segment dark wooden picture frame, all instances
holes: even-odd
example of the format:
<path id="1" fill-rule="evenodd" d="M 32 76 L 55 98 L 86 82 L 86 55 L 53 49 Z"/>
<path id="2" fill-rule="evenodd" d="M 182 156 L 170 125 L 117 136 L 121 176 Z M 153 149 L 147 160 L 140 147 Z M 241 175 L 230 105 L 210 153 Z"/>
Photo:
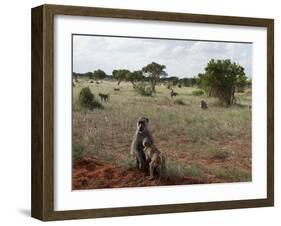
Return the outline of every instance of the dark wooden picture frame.
<path id="1" fill-rule="evenodd" d="M 31 211 L 32 217 L 45 221 L 52 220 L 78 219 L 87 218 L 107 217 L 181 212 L 194 211 L 227 209 L 274 206 L 274 20 L 270 19 L 218 16 L 177 13 L 115 9 L 52 5 L 43 5 L 32 9 L 32 122 L 32 190 Z M 149 206 L 128 207 L 62 211 L 54 211 L 54 150 L 53 146 L 54 122 L 54 34 L 54 15 L 90 16 L 99 17 L 118 18 L 163 21 L 186 22 L 231 25 L 265 27 L 267 30 L 267 198 L 263 199 L 251 199 L 247 200 L 176 204 Z"/>

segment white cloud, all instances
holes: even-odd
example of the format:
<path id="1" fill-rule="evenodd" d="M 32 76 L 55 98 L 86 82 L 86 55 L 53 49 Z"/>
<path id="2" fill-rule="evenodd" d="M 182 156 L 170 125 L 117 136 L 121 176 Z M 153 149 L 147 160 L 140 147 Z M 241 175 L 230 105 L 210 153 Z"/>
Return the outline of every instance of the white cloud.
<path id="1" fill-rule="evenodd" d="M 178 40 L 149 39 L 135 38 L 106 37 L 96 36 L 83 36 L 75 35 L 73 38 L 73 70 L 81 73 L 98 69 L 104 70 L 107 74 L 111 74 L 112 70 L 117 69 L 126 68 L 130 70 L 137 70 L 154 61 L 155 62 L 166 65 L 166 71 L 171 76 L 188 77 L 192 77 L 204 71 L 205 66 L 211 58 L 218 59 L 223 59 L 227 58 L 238 63 L 245 68 L 246 73 L 251 76 L 252 48 L 252 44 L 198 41 Z"/>

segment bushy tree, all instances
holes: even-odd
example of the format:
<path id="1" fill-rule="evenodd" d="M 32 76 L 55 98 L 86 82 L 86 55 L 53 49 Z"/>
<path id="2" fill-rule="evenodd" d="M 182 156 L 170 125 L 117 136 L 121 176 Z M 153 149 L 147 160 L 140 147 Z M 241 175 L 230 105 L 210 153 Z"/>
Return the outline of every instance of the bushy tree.
<path id="1" fill-rule="evenodd" d="M 90 79 L 94 79 L 94 77 L 93 72 L 86 72 L 85 75 L 87 77 Z"/>
<path id="2" fill-rule="evenodd" d="M 142 68 L 144 75 L 148 77 L 151 84 L 152 93 L 153 91 L 155 94 L 156 90 L 155 87 L 157 83 L 160 79 L 160 77 L 165 76 L 167 76 L 167 73 L 163 70 L 167 67 L 164 65 L 159 64 L 154 62 L 153 62 Z"/>
<path id="3" fill-rule="evenodd" d="M 132 83 L 134 89 L 135 87 L 136 89 L 136 85 L 135 82 L 143 81 L 144 79 L 144 77 L 142 71 L 134 71 L 132 72 L 128 72 L 126 75 L 126 81 L 128 81 Z"/>
<path id="4" fill-rule="evenodd" d="M 105 78 L 106 78 L 106 73 L 103 71 L 99 69 L 97 71 L 96 69 L 93 73 L 93 78 L 96 80 L 101 80 Z"/>
<path id="5" fill-rule="evenodd" d="M 200 87 L 204 89 L 210 96 L 214 96 L 219 98 L 220 102 L 229 105 L 233 104 L 235 99 L 235 92 L 236 88 L 240 86 L 240 87 L 245 85 L 246 78 L 244 68 L 238 64 L 232 63 L 230 59 L 221 60 L 217 60 L 211 59 L 208 63 L 204 74 L 200 74 L 198 75 L 200 83 Z"/>
<path id="6" fill-rule="evenodd" d="M 79 103 L 81 107 L 91 109 L 89 110 L 93 110 L 95 108 L 102 108 L 102 104 L 95 100 L 94 94 L 91 91 L 89 87 L 83 87 L 79 94 Z"/>
<path id="7" fill-rule="evenodd" d="M 118 84 L 119 86 L 121 82 L 126 80 L 127 75 L 130 71 L 126 69 L 120 69 L 118 70 L 113 70 L 112 73 L 113 77 L 117 80 Z"/>

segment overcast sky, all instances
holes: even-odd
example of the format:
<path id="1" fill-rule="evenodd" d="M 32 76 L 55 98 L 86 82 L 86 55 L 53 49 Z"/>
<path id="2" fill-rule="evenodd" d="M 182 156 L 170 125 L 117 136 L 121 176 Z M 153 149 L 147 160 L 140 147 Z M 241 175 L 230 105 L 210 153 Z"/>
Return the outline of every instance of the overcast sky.
<path id="1" fill-rule="evenodd" d="M 99 69 L 103 70 L 108 74 L 112 74 L 112 70 L 117 69 L 139 70 L 151 62 L 155 62 L 166 65 L 166 71 L 169 76 L 186 77 L 193 77 L 200 73 L 204 72 L 207 63 L 211 58 L 218 59 L 230 59 L 244 67 L 247 76 L 251 76 L 252 52 L 252 44 L 238 43 L 211 42 L 203 41 L 174 40 L 130 38 L 111 37 L 89 36 L 73 35 L 73 72 L 82 73 Z"/>

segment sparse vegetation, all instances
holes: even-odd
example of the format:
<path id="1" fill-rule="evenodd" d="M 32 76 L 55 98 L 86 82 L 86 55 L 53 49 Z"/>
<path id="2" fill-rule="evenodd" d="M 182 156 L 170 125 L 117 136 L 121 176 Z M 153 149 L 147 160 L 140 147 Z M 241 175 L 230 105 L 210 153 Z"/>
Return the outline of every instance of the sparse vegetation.
<path id="1" fill-rule="evenodd" d="M 215 172 L 215 174 L 218 178 L 233 181 L 241 181 L 239 182 L 251 181 L 251 174 L 248 172 L 244 171 L 240 169 L 235 168 L 231 169 L 226 168 L 226 169 L 219 170 Z"/>
<path id="2" fill-rule="evenodd" d="M 230 153 L 226 150 L 221 150 L 217 149 L 219 150 L 214 150 L 210 152 L 212 158 L 222 160 L 226 160 L 230 155 Z"/>
<path id="3" fill-rule="evenodd" d="M 102 85 L 93 84 L 89 87 L 89 81 L 83 78 L 73 88 L 73 142 L 76 146 L 73 150 L 73 160 L 85 155 L 91 155 L 105 162 L 128 169 L 134 168 L 135 164 L 134 160 L 130 158 L 129 153 L 132 137 L 136 127 L 136 121 L 140 114 L 147 116 L 150 120 L 150 129 L 154 137 L 157 147 L 166 154 L 168 174 L 172 176 L 194 178 L 199 179 L 207 183 L 222 182 L 245 181 L 251 180 L 251 109 L 234 105 L 228 108 L 217 105 L 217 97 L 206 97 L 208 102 L 208 111 L 202 111 L 200 107 L 201 96 L 191 95 L 199 88 L 182 86 L 182 88 L 176 90 L 179 94 L 180 99 L 170 100 L 170 90 L 163 85 L 156 85 L 156 91 L 151 99 L 144 95 L 140 95 L 136 89 L 132 87 L 132 83 L 124 81 L 118 86 L 119 92 L 113 91 L 116 86 L 116 81 L 103 81 Z M 106 93 L 110 94 L 110 100 L 102 110 L 98 108 L 93 111 L 83 111 L 80 107 L 80 92 L 86 88 L 86 95 L 93 99 L 100 93 Z M 247 106 L 251 104 L 250 89 L 243 93 L 235 93 L 243 105 Z M 151 88 L 149 83 L 144 83 L 145 90 Z M 148 96 L 152 94 L 150 90 Z"/>

